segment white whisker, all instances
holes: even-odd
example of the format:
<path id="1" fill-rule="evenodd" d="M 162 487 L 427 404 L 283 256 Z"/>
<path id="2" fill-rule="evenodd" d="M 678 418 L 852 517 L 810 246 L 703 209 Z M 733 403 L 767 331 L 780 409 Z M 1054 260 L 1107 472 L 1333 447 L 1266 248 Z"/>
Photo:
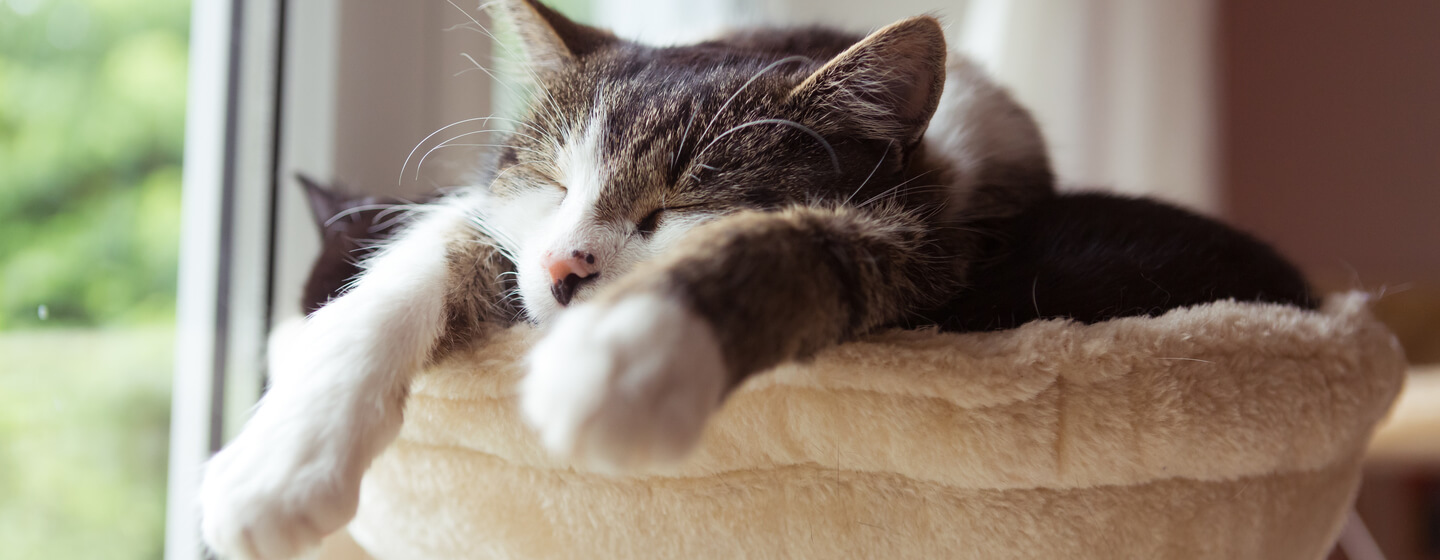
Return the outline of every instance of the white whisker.
<path id="1" fill-rule="evenodd" d="M 392 213 L 396 214 L 395 218 L 377 223 L 370 228 L 371 233 L 377 232 L 393 226 L 398 223 L 410 217 L 411 214 L 422 211 L 428 207 L 422 204 L 409 203 L 404 205 L 396 205 L 391 208 L 383 210 L 375 216 L 375 220 L 383 220 Z"/>
<path id="2" fill-rule="evenodd" d="M 837 173 L 841 173 L 841 168 L 837 154 L 828 141 L 822 136 L 809 127 L 787 119 L 775 119 L 761 119 L 738 125 L 718 135 L 697 154 L 696 160 L 707 151 L 717 142 L 727 136 L 739 130 L 752 126 L 766 124 L 778 124 L 792 127 L 813 137 L 825 148 Z"/>
<path id="3" fill-rule="evenodd" d="M 452 77 L 456 77 L 473 70 L 478 70 L 484 73 L 489 77 L 508 91 L 517 98 L 521 97 L 519 93 L 514 90 L 507 81 L 501 79 L 488 69 L 482 65 L 467 53 L 462 52 L 460 55 L 472 63 L 473 68 L 462 70 L 452 75 Z"/>
<path id="4" fill-rule="evenodd" d="M 786 57 L 771 63 L 760 70 L 743 84 L 721 105 L 700 135 L 702 139 L 706 137 L 709 131 L 731 102 L 750 85 L 764 74 L 769 71 L 783 64 L 791 62 L 810 61 L 810 58 L 803 56 L 796 55 Z"/>
<path id="5" fill-rule="evenodd" d="M 333 224 L 343 218 L 356 213 L 372 210 L 385 210 L 397 205 L 395 204 L 381 203 L 383 204 L 374 204 L 360 205 L 343 210 L 337 213 L 325 221 L 323 225 L 327 227 Z"/>
<path id="6" fill-rule="evenodd" d="M 681 155 L 688 140 L 688 135 L 694 120 L 696 113 L 696 108 L 692 100 L 690 115 L 684 130 L 681 135 L 681 141 L 679 145 L 671 155 L 670 170 L 673 173 L 677 158 Z"/>
<path id="7" fill-rule="evenodd" d="M 1206 360 L 1193 358 L 1179 357 L 1158 357 L 1155 359 L 1164 360 L 1170 360 L 1191 361 L 1210 364 L 1213 364 L 1214 362 Z"/>
<path id="8" fill-rule="evenodd" d="M 470 23 L 459 23 L 443 29 L 442 32 L 449 32 L 461 29 L 483 33 L 483 30 L 482 30 Z"/>
<path id="9" fill-rule="evenodd" d="M 424 154 L 417 164 L 415 175 L 415 179 L 418 180 L 425 161 L 434 151 L 445 147 L 454 146 L 448 142 L 464 137 L 477 134 L 487 133 L 493 131 L 477 131 L 458 135 L 433 147 Z M 464 144 L 468 146 L 477 146 L 507 148 L 535 153 L 541 153 L 533 149 L 509 144 Z"/>
<path id="10" fill-rule="evenodd" d="M 422 146 L 432 138 L 443 131 L 467 123 L 481 121 L 498 120 L 516 123 L 532 128 L 539 134 L 543 136 L 548 136 L 545 132 L 525 123 L 512 119 L 508 119 L 503 117 L 487 116 L 485 117 L 477 117 L 460 120 L 435 130 L 424 138 L 414 146 L 403 163 L 397 185 L 403 184 L 404 171 L 408 168 L 408 164 L 418 150 Z"/>
<path id="11" fill-rule="evenodd" d="M 450 5 L 470 19 L 479 31 L 491 39 L 491 41 L 498 45 L 516 61 L 525 61 L 524 57 L 516 53 L 508 43 L 501 41 L 471 14 L 451 0 L 446 0 Z M 534 71 L 526 65 L 522 64 L 522 70 L 528 74 L 533 82 L 544 96 L 548 105 L 547 111 L 558 111 L 552 95 L 540 85 L 541 81 Z M 493 0 L 479 5 L 477 9 L 483 11 L 502 0 Z"/>
<path id="12" fill-rule="evenodd" d="M 856 206 L 863 207 L 881 198 L 894 193 L 904 186 L 921 178 L 930 173 L 930 171 L 927 171 L 898 184 L 872 197 L 866 201 Z"/>
<path id="13" fill-rule="evenodd" d="M 880 159 L 867 177 L 847 199 L 841 204 L 849 204 L 854 197 L 865 187 L 878 170 L 883 163 L 895 141 L 892 138 L 887 144 L 887 146 Z"/>

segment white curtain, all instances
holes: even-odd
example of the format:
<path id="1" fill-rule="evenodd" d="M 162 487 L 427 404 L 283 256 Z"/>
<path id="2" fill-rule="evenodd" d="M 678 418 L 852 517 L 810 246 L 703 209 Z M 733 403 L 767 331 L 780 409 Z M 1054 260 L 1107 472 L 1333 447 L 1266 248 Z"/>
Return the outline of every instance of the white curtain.
<path id="1" fill-rule="evenodd" d="M 1049 141 L 1058 175 L 1067 187 L 1101 188 L 1160 197 L 1206 212 L 1216 212 L 1220 207 L 1216 142 L 1216 74 L 1213 62 L 1213 0 L 971 0 L 959 38 L 961 49 L 979 59 L 1036 114 Z"/>
<path id="2" fill-rule="evenodd" d="M 621 36 L 659 45 L 687 43 L 709 38 L 725 30 L 743 26 L 824 24 L 862 32 L 880 27 L 905 17 L 928 13 L 939 16 L 952 30 L 965 12 L 967 0 L 641 0 L 593 0 L 595 23 L 612 30 Z"/>
<path id="3" fill-rule="evenodd" d="M 624 36 L 661 44 L 694 41 L 738 25 L 822 23 L 863 31 L 915 14 L 930 13 L 940 16 L 955 47 L 977 58 L 1036 115 L 1049 141 L 1058 175 L 1066 188 L 1105 189 L 1160 197 L 1210 214 L 1220 209 L 1216 139 L 1216 73 L 1212 67 L 1214 0 L 826 0 L 595 0 L 596 21 Z"/>

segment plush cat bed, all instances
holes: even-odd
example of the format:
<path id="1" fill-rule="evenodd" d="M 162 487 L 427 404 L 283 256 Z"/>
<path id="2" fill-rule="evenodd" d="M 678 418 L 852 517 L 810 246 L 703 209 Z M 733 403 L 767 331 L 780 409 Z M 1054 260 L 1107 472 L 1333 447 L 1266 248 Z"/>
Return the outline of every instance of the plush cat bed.
<path id="1" fill-rule="evenodd" d="M 709 427 L 701 447 L 684 466 L 662 475 L 611 477 L 578 471 L 548 456 L 515 411 L 516 362 L 537 334 L 519 327 L 494 335 L 488 344 L 437 367 L 416 381 L 401 436 L 370 470 L 351 534 L 378 559 L 471 558 L 1132 558 L 1317 559 L 1329 551 L 1356 491 L 1362 450 L 1403 383 L 1404 360 L 1391 334 L 1370 316 L 1362 293 L 1333 296 L 1319 313 L 1271 305 L 1221 302 L 1150 318 L 1127 318 L 1089 326 L 1060 321 L 1035 322 L 1008 333 L 961 334 L 891 331 L 827 351 L 807 365 L 787 366 L 754 378 L 733 395 Z"/>

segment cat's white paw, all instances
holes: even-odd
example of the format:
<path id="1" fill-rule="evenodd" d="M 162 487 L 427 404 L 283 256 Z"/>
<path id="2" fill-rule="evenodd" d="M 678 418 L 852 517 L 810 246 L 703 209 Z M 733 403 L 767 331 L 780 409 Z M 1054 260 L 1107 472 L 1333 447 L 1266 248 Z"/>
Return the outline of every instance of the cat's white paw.
<path id="1" fill-rule="evenodd" d="M 618 471 L 678 461 L 696 444 L 708 418 L 720 402 L 726 383 L 726 373 L 718 341 L 710 324 L 678 301 L 653 295 L 628 296 L 611 306 L 580 304 L 558 316 L 552 329 L 529 354 L 529 371 L 521 386 L 521 406 L 526 419 L 538 430 L 547 449 L 596 469 Z"/>
<path id="2" fill-rule="evenodd" d="M 208 461 L 200 491 L 202 535 L 208 547 L 224 560 L 276 560 L 294 558 L 314 549 L 325 535 L 342 528 L 355 515 L 359 492 L 359 471 L 351 466 L 344 430 L 326 430 L 319 423 L 290 418 L 291 422 L 270 422 L 256 415 L 261 424 L 252 423 L 237 439 Z"/>

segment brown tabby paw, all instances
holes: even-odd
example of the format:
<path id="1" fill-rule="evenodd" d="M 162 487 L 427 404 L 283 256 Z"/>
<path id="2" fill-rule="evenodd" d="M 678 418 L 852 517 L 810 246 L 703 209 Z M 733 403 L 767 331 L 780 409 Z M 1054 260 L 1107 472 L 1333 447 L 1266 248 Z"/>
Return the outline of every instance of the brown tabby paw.
<path id="1" fill-rule="evenodd" d="M 550 331 L 529 355 L 529 371 L 521 386 L 522 410 L 529 423 L 536 428 L 550 452 L 600 470 L 619 471 L 678 461 L 697 443 L 706 421 L 721 401 L 726 375 L 718 341 L 709 323 L 679 302 L 660 296 L 646 294 L 627 297 L 611 305 L 581 304 L 559 315 Z"/>

